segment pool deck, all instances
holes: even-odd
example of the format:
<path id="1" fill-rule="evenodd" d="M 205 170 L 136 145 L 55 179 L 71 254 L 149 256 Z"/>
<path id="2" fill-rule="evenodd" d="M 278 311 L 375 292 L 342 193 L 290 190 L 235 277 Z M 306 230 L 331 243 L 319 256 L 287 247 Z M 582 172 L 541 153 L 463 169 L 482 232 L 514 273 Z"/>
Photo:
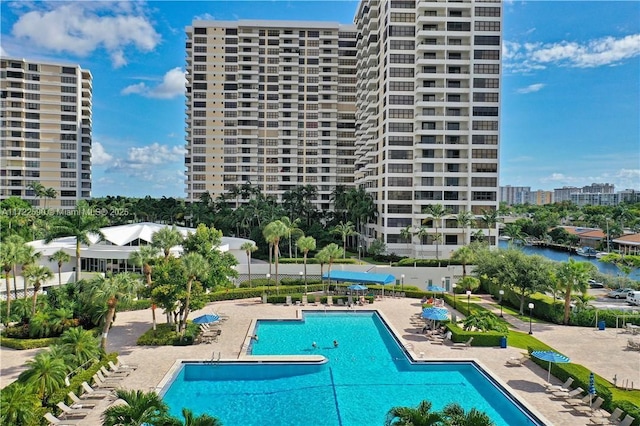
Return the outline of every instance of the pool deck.
<path id="1" fill-rule="evenodd" d="M 154 391 L 178 360 L 245 359 L 244 355 L 256 319 L 299 319 L 300 309 L 325 311 L 346 310 L 345 306 L 291 306 L 264 304 L 256 299 L 216 302 L 190 314 L 192 318 L 202 314 L 215 312 L 229 318 L 219 325 L 223 332 L 215 343 L 181 347 L 136 347 L 136 339 L 151 327 L 151 311 L 147 310 L 118 313 L 117 320 L 109 334 L 108 352 L 119 352 L 122 363 L 139 365 L 138 369 L 122 380 L 122 388 Z M 516 348 L 474 347 L 459 349 L 446 344 L 440 345 L 430 343 L 411 322 L 411 315 L 420 312 L 420 300 L 388 297 L 367 307 L 354 307 L 355 310 L 378 310 L 404 346 L 418 360 L 476 360 L 551 424 L 559 426 L 576 426 L 589 424 L 588 418 L 577 415 L 559 401 L 551 399 L 545 389 L 547 371 L 528 360 L 522 367 L 510 367 L 505 364 L 510 358 L 520 358 L 524 351 Z M 640 352 L 625 351 L 628 335 L 614 329 L 601 330 L 533 323 L 534 336 L 569 356 L 572 360 L 594 370 L 598 374 L 611 380 L 617 374 L 619 384 L 626 379 L 640 387 Z M 0 383 L 3 387 L 15 380 L 24 367 L 24 362 L 32 357 L 38 350 L 21 351 L 0 348 Z M 102 400 L 79 425 L 99 425 L 101 412 L 110 404 Z M 527 332 L 529 324 L 505 315 L 512 324 Z M 159 315 L 158 320 L 162 322 L 164 318 Z"/>

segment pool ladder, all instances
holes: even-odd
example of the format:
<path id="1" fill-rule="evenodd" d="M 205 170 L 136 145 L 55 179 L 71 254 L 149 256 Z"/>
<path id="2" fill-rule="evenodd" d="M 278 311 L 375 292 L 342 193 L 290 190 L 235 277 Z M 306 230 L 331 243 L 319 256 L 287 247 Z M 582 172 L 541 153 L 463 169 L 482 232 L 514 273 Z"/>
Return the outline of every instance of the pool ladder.
<path id="1" fill-rule="evenodd" d="M 217 364 L 216 365 L 220 363 L 221 356 L 221 352 L 218 352 L 217 359 L 216 358 L 216 354 L 215 350 L 212 354 L 211 360 L 209 361 L 213 364 Z"/>

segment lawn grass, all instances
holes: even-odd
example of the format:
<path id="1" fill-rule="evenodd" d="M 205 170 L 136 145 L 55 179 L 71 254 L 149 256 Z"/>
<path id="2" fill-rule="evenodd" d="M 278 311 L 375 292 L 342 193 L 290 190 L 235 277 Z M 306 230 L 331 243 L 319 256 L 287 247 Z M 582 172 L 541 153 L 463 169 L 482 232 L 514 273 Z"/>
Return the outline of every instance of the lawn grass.
<path id="1" fill-rule="evenodd" d="M 529 314 L 521 315 L 520 316 L 519 311 L 508 306 L 503 305 L 502 309 L 504 314 L 508 314 L 517 318 L 524 322 L 529 322 Z M 547 321 L 542 320 L 534 317 L 532 317 L 530 322 L 537 323 L 547 323 L 552 324 Z M 499 304 L 493 304 L 497 309 L 501 309 Z M 526 307 L 525 311 L 528 309 Z"/>

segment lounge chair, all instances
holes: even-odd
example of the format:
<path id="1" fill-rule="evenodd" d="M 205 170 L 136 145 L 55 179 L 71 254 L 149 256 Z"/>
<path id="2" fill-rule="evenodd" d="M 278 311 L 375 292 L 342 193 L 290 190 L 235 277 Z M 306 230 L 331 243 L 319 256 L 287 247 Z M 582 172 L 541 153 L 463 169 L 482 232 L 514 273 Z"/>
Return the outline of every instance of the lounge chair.
<path id="1" fill-rule="evenodd" d="M 92 411 L 89 409 L 74 409 L 70 407 L 63 402 L 59 402 L 56 404 L 63 412 L 65 417 L 85 417 Z"/>
<path id="2" fill-rule="evenodd" d="M 506 361 L 506 366 L 514 367 L 518 367 L 523 366 L 524 362 L 528 360 L 528 358 L 526 355 L 522 355 L 519 359 L 514 357 Z"/>
<path id="3" fill-rule="evenodd" d="M 622 420 L 619 425 L 620 426 L 630 426 L 633 422 L 636 419 L 633 417 L 631 417 L 628 413 Z"/>
<path id="4" fill-rule="evenodd" d="M 98 373 L 97 373 L 92 376 L 94 383 L 98 388 L 114 390 L 120 387 L 120 382 L 118 381 L 107 381 L 100 377 Z"/>
<path id="5" fill-rule="evenodd" d="M 114 372 L 123 371 L 134 372 L 137 367 L 128 366 L 122 365 L 117 365 L 115 364 L 111 361 L 109 361 L 108 364 L 110 368 L 110 370 Z"/>
<path id="6" fill-rule="evenodd" d="M 345 304 L 343 299 L 341 298 L 337 300 L 337 305 L 340 306 L 344 306 Z"/>
<path id="7" fill-rule="evenodd" d="M 114 379 L 121 378 L 128 376 L 131 372 L 126 370 L 121 370 L 113 371 L 107 370 L 105 366 L 101 366 L 100 371 L 106 379 L 110 378 Z"/>
<path id="8" fill-rule="evenodd" d="M 91 402 L 85 401 L 83 400 L 79 397 L 72 391 L 71 390 L 68 394 L 69 398 L 74 402 L 70 405 L 71 408 L 76 409 L 81 409 L 85 408 L 88 409 L 92 409 L 96 406 L 95 402 Z"/>
<path id="9" fill-rule="evenodd" d="M 597 397 L 592 403 L 591 401 L 592 397 L 591 395 L 588 395 L 586 399 L 586 405 L 578 405 L 573 407 L 573 410 L 578 413 L 583 414 L 588 416 L 592 416 L 599 411 L 601 406 L 604 401 L 602 397 Z M 591 404 L 589 405 L 590 401 Z"/>
<path id="10" fill-rule="evenodd" d="M 308 297 L 307 295 L 303 295 L 301 300 L 301 304 L 304 306 L 308 304 Z"/>
<path id="11" fill-rule="evenodd" d="M 591 423 L 602 425 L 613 425 L 617 424 L 618 421 L 623 413 L 622 409 L 618 408 L 615 408 L 614 410 L 608 418 L 602 417 L 596 417 L 591 419 Z"/>
<path id="12" fill-rule="evenodd" d="M 292 299 L 290 295 L 288 295 L 287 297 L 286 295 L 286 300 L 285 305 L 288 306 L 292 305 Z"/>
<path id="13" fill-rule="evenodd" d="M 564 391 L 568 392 L 570 389 L 571 384 L 575 381 L 573 377 L 569 377 L 563 384 L 559 385 L 555 385 L 547 384 L 547 391 L 549 392 L 560 391 Z"/>
<path id="14" fill-rule="evenodd" d="M 129 369 L 134 370 L 138 368 L 138 365 L 136 364 L 125 364 L 121 363 L 119 359 L 117 359 L 115 365 L 120 369 Z M 110 366 L 114 363 L 110 361 L 109 360 L 109 364 Z"/>
<path id="15" fill-rule="evenodd" d="M 333 297 L 334 296 L 330 295 L 328 296 L 327 297 L 327 305 L 329 306 L 333 306 Z"/>
<path id="16" fill-rule="evenodd" d="M 81 420 L 82 419 L 60 419 L 56 417 L 55 417 L 52 413 L 48 412 L 42 416 L 48 421 L 50 425 L 63 426 L 73 426 L 78 425 Z"/>
<path id="17" fill-rule="evenodd" d="M 84 398 L 105 398 L 111 396 L 113 396 L 113 392 L 111 390 L 97 389 L 99 390 L 93 389 L 85 380 L 81 385 L 84 391 L 84 392 L 81 396 Z"/>
<path id="18" fill-rule="evenodd" d="M 558 391 L 552 392 L 553 397 L 555 397 L 555 399 L 571 399 L 583 393 L 585 391 L 581 388 L 579 387 L 577 388 L 572 390 L 568 392 Z"/>
<path id="19" fill-rule="evenodd" d="M 591 396 L 587 394 L 587 395 L 581 397 L 571 398 L 565 399 L 563 405 L 568 406 L 575 408 L 581 406 L 585 406 L 586 403 L 588 407 Z"/>
<path id="20" fill-rule="evenodd" d="M 119 383 L 123 377 L 122 376 L 112 377 L 108 377 L 108 378 L 104 376 L 101 370 L 97 370 L 96 375 L 99 377 L 100 381 L 107 383 Z"/>
<path id="21" fill-rule="evenodd" d="M 465 349 L 471 346 L 472 340 L 473 342 L 473 337 L 470 337 L 468 341 L 463 343 L 454 343 L 453 346 L 454 348 Z"/>

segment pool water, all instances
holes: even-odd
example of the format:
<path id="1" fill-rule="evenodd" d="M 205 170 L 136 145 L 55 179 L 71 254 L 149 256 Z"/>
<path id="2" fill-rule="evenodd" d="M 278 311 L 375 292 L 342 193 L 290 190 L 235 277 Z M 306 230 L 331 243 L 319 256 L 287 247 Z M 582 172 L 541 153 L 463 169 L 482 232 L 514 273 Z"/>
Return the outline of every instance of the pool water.
<path id="1" fill-rule="evenodd" d="M 320 426 L 343 426 L 382 425 L 388 410 L 395 406 L 417 406 L 421 400 L 431 400 L 434 410 L 440 410 L 448 403 L 457 402 L 467 410 L 476 408 L 487 413 L 497 425 L 530 425 L 543 424 L 528 416 L 479 369 L 471 362 L 437 363 L 411 363 L 378 315 L 371 312 L 305 313 L 303 321 L 259 321 L 255 331 L 259 338 L 250 349 L 252 355 L 322 355 L 329 361 L 322 364 L 292 363 L 249 363 L 185 364 L 163 396 L 174 415 L 178 415 L 184 406 L 199 414 L 204 412 L 219 418 L 225 426 L 255 425 Z"/>

